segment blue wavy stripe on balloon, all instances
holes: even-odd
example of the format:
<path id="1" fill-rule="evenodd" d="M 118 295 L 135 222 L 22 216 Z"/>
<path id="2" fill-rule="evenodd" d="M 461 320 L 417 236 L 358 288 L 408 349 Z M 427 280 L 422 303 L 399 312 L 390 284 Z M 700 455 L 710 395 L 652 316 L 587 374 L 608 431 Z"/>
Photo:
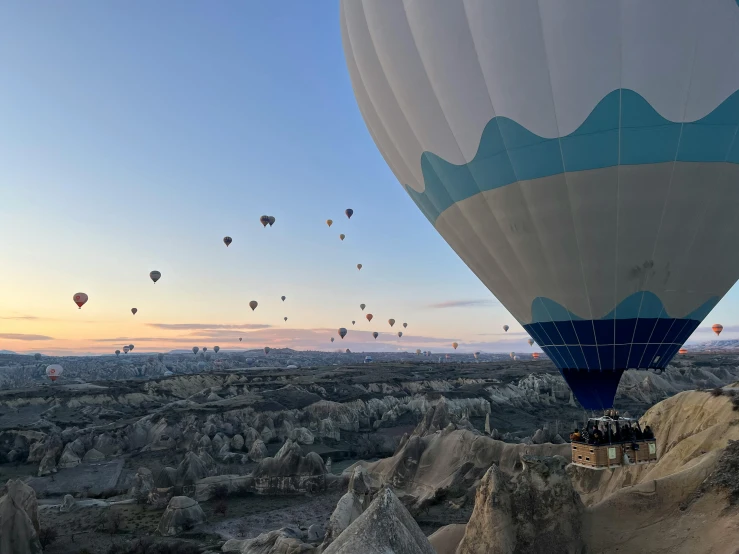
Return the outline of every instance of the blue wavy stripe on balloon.
<path id="1" fill-rule="evenodd" d="M 739 91 L 735 92 L 709 114 L 697 121 L 683 124 L 669 121 L 658 114 L 642 96 L 630 89 L 620 89 L 610 93 L 600 101 L 587 118 L 573 133 L 560 138 L 547 139 L 533 133 L 509 118 L 496 116 L 484 127 L 478 152 L 468 164 L 455 165 L 430 152 L 424 152 L 420 158 L 426 191 L 419 193 L 405 185 L 406 190 L 429 220 L 434 224 L 442 212 L 454 204 L 480 193 L 520 181 L 545 177 L 564 173 L 616 166 L 621 165 L 651 164 L 673 161 L 739 163 L 739 141 L 735 140 L 739 123 Z"/>
<path id="2" fill-rule="evenodd" d="M 655 319 L 673 319 L 657 295 L 648 291 L 633 293 L 624 299 L 610 312 L 599 320 L 630 319 L 644 318 Z M 557 302 L 545 297 L 536 297 L 532 303 L 532 323 L 555 321 L 580 321 L 585 319 L 573 313 Z M 713 296 L 699 307 L 681 318 L 702 321 L 719 302 L 720 297 Z"/>

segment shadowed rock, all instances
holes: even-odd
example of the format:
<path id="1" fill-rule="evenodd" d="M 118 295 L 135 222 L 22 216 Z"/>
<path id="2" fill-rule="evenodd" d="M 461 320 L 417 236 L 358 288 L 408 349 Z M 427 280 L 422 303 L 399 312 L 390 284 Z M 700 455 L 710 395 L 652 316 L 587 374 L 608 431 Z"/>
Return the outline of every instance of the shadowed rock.
<path id="1" fill-rule="evenodd" d="M 31 488 L 16 480 L 9 480 L 3 489 L 3 493 L 0 497 L 0 554 L 41 554 L 42 551 L 37 532 L 38 524 L 38 517 L 36 512 L 29 515 L 29 511 L 37 510 L 35 494 Z M 31 518 L 35 518 L 35 523 Z"/>
<path id="2" fill-rule="evenodd" d="M 182 496 L 178 496 L 171 499 L 160 521 L 158 528 L 158 532 L 164 536 L 173 536 L 190 529 L 205 521 L 205 516 L 197 501 L 188 497 Z"/>

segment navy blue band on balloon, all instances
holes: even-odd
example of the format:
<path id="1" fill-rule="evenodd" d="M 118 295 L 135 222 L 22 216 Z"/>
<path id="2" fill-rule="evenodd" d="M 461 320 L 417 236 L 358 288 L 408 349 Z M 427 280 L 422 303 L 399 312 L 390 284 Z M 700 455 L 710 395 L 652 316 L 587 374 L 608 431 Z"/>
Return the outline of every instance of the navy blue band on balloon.
<path id="1" fill-rule="evenodd" d="M 522 327 L 526 330 L 558 368 L 572 389 L 575 396 L 586 409 L 612 408 L 618 382 L 624 369 L 664 369 L 701 322 L 693 319 L 669 318 L 634 318 L 629 319 L 552 321 L 527 324 Z"/>

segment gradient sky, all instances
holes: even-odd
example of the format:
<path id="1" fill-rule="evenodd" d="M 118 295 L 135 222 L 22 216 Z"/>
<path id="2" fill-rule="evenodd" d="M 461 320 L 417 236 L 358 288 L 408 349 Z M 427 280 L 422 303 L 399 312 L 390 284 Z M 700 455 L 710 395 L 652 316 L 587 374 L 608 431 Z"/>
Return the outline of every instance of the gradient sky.
<path id="1" fill-rule="evenodd" d="M 303 349 L 414 350 L 451 351 L 450 342 L 459 341 L 459 351 L 531 351 L 521 328 L 432 228 L 390 172 L 369 135 L 354 100 L 341 46 L 337 1 L 153 2 L 142 0 L 115 3 L 90 0 L 39 4 L 14 0 L 0 3 L 0 273 L 0 350 L 55 353 L 106 353 L 132 341 L 140 352 L 219 344 L 223 348 L 273 346 Z M 735 287 L 694 335 L 693 340 L 711 339 L 710 324 L 720 320 L 726 328 L 721 338 L 739 338 L 735 323 L 739 297 Z M 91 300 L 79 311 L 72 301 L 73 293 L 86 292 Z M 264 230 L 258 220 L 263 213 L 276 216 L 275 226 Z M 328 342 L 341 325 L 351 330 L 345 341 Z M 147 276 L 155 268 L 164 275 L 155 286 Z M 401 340 L 394 336 L 403 321 L 410 323 Z M 225 234 L 235 239 L 228 249 L 220 242 Z M 356 212 L 350 222 L 343 213 L 349 206 Z M 255 313 L 247 305 L 252 298 L 260 303 Z M 376 316 L 371 325 L 362 317 L 369 311 Z M 386 321 L 391 317 L 398 321 L 392 331 Z M 380 331 L 378 342 L 369 333 Z"/>

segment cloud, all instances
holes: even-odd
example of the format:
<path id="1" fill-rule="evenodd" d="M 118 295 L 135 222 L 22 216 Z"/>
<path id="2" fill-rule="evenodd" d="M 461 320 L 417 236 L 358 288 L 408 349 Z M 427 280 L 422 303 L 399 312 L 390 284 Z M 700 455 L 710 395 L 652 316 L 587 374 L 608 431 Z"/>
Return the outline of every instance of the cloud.
<path id="1" fill-rule="evenodd" d="M 0 334 L 0 338 L 9 340 L 32 341 L 37 341 L 54 340 L 53 337 L 45 336 L 46 335 L 26 334 L 2 333 L 4 334 Z"/>
<path id="2" fill-rule="evenodd" d="M 178 324 L 156 323 L 149 323 L 148 326 L 166 330 L 213 330 L 220 329 L 243 330 L 265 329 L 273 327 L 271 325 L 265 324 L 215 324 L 193 323 Z"/>
<path id="3" fill-rule="evenodd" d="M 0 317 L 0 319 L 5 320 L 36 320 L 41 319 L 35 316 L 23 315 L 21 316 L 14 316 Z"/>
<path id="4" fill-rule="evenodd" d="M 428 308 L 439 309 L 449 308 L 470 307 L 481 307 L 497 305 L 498 303 L 490 299 L 477 299 L 473 300 L 455 300 L 427 305 Z"/>

